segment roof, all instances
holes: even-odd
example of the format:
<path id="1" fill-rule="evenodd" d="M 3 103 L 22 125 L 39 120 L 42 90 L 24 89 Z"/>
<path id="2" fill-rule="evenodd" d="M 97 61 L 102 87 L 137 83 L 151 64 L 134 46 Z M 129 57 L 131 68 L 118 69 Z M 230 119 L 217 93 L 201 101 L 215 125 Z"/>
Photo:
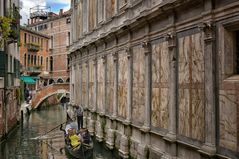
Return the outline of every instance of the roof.
<path id="1" fill-rule="evenodd" d="M 37 25 L 46 23 L 56 20 L 67 17 L 70 17 L 72 13 L 72 9 L 69 9 L 69 10 L 65 12 L 61 15 L 60 15 L 53 13 L 54 15 L 50 17 L 49 18 L 42 21 L 40 21 L 30 24 L 26 25 L 29 27 L 33 27 Z"/>
<path id="2" fill-rule="evenodd" d="M 20 26 L 20 30 L 23 30 L 31 33 L 34 34 L 44 37 L 49 39 L 51 38 L 47 35 L 34 30 L 32 30 L 29 28 L 22 26 Z"/>

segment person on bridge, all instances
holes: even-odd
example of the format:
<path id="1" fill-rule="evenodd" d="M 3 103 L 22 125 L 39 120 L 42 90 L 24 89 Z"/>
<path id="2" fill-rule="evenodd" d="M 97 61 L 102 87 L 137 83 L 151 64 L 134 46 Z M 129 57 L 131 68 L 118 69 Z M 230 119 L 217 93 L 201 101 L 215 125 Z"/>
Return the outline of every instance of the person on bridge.
<path id="1" fill-rule="evenodd" d="M 60 101 L 63 108 L 63 110 L 66 104 L 66 98 L 67 97 L 63 96 Z"/>
<path id="2" fill-rule="evenodd" d="M 30 95 L 29 90 L 26 86 L 24 90 L 24 95 L 25 101 L 28 101 L 29 95 Z"/>
<path id="3" fill-rule="evenodd" d="M 82 127 L 83 129 L 83 109 L 80 105 L 76 105 L 76 111 L 77 119 L 78 129 L 79 131 Z"/>

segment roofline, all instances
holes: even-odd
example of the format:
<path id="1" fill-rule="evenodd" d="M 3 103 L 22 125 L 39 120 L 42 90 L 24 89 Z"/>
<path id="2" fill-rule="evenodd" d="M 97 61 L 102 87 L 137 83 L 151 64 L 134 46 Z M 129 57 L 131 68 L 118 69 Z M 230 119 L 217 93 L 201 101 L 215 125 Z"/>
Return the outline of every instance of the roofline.
<path id="1" fill-rule="evenodd" d="M 44 37 L 48 39 L 50 39 L 50 37 L 48 35 L 40 33 L 40 32 L 35 31 L 23 26 L 20 26 L 20 30 L 23 30 L 31 33 L 36 34 L 40 36 Z"/>
<path id="2" fill-rule="evenodd" d="M 65 12 L 61 15 L 58 15 L 51 17 L 48 19 L 41 21 L 31 24 L 27 25 L 27 27 L 32 27 L 37 25 L 46 23 L 52 21 L 63 18 L 70 16 L 71 16 L 72 11 L 70 8 L 70 10 Z"/>

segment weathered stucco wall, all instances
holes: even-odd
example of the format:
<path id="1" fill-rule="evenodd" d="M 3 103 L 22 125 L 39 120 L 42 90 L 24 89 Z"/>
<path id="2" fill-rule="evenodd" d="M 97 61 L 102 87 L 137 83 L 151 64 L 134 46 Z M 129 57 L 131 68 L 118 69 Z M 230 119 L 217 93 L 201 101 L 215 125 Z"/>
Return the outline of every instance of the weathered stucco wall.
<path id="1" fill-rule="evenodd" d="M 239 77 L 237 68 L 239 64 L 237 59 L 239 47 L 235 44 L 239 42 L 239 2 L 232 0 L 227 2 L 223 1 L 199 0 L 190 1 L 176 0 L 130 0 L 124 1 L 98 0 L 96 4 L 80 1 L 78 5 L 88 6 L 90 11 L 74 18 L 84 19 L 87 14 L 92 14 L 92 7 L 98 8 L 94 23 L 91 17 L 78 23 L 85 32 L 81 33 L 79 27 L 72 30 L 80 33 L 69 50 L 71 54 L 71 68 L 79 72 L 77 77 L 72 75 L 72 81 L 78 81 L 77 87 L 78 91 L 74 95 L 74 99 L 80 99 L 79 103 L 83 105 L 85 109 L 84 123 L 91 133 L 95 135 L 98 141 L 103 142 L 111 149 L 116 148 L 122 158 L 132 157 L 137 158 L 176 158 L 181 159 L 230 158 L 238 158 L 239 142 Z M 103 1 L 108 3 L 98 3 Z"/>

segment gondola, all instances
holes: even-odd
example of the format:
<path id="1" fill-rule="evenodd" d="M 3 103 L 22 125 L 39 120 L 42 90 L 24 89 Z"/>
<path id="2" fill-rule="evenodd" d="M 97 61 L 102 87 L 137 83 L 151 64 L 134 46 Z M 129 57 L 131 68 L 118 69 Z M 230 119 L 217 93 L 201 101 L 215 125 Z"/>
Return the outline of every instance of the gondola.
<path id="1" fill-rule="evenodd" d="M 67 127 L 69 130 L 69 127 L 75 128 L 74 126 L 72 127 L 71 124 L 73 123 L 67 123 L 66 125 L 66 129 L 63 129 L 61 124 L 60 130 L 64 131 L 65 143 L 65 149 L 66 153 L 75 158 L 80 159 L 89 159 L 93 158 L 93 142 L 91 138 L 91 136 L 89 142 L 86 143 L 82 142 L 81 142 L 80 146 L 79 146 L 75 148 L 73 148 L 70 144 L 69 139 L 68 141 L 66 133 L 67 131 Z"/>

